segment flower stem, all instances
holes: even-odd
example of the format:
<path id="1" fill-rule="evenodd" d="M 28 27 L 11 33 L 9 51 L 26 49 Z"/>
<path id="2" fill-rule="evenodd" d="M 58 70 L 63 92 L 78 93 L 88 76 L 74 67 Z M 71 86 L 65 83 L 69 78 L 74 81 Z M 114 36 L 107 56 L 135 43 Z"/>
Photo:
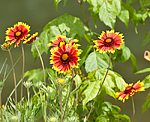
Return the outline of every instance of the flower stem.
<path id="1" fill-rule="evenodd" d="M 13 72 L 13 77 L 15 90 L 15 100 L 17 103 L 17 94 L 16 81 L 16 77 L 14 65 L 13 59 L 10 49 L 8 49 L 8 51 L 11 63 Z"/>
<path id="2" fill-rule="evenodd" d="M 21 44 L 22 54 L 22 76 L 21 89 L 21 100 L 23 96 L 23 85 L 24 73 L 25 61 L 25 57 L 23 44 Z"/>
<path id="3" fill-rule="evenodd" d="M 61 122 L 63 122 L 63 114 L 62 101 L 62 87 L 60 83 L 59 86 L 59 93 L 60 91 L 59 96 L 59 102 L 60 106 L 61 118 Z"/>
<path id="4" fill-rule="evenodd" d="M 43 59 L 42 58 L 42 57 L 38 48 L 36 45 L 35 43 L 35 46 L 38 53 L 41 63 L 43 69 L 44 81 L 45 83 L 46 81 L 45 68 Z"/>
<path id="5" fill-rule="evenodd" d="M 132 95 L 132 113 L 133 111 L 132 116 L 132 122 L 134 122 L 135 110 L 135 105 L 134 100 Z"/>

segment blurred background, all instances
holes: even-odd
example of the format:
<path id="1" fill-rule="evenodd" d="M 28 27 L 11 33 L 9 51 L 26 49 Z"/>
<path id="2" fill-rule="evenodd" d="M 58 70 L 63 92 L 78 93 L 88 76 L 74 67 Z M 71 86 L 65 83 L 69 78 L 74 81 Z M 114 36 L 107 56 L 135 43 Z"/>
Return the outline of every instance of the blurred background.
<path id="1" fill-rule="evenodd" d="M 78 0 L 68 0 L 68 4 L 64 6 L 63 4 L 59 5 L 57 10 L 54 5 L 53 0 L 0 0 L 0 44 L 4 43 L 5 36 L 5 32 L 9 26 L 10 27 L 19 21 L 25 22 L 31 26 L 31 34 L 37 31 L 40 33 L 45 25 L 50 21 L 55 18 L 65 13 L 68 13 L 72 15 L 80 18 L 84 23 L 89 22 L 89 26 L 92 30 L 98 33 L 102 33 L 100 31 L 110 29 L 100 22 L 96 22 L 97 28 L 94 27 L 94 23 L 92 18 L 88 9 L 88 5 L 84 3 L 81 7 L 77 1 Z M 150 19 L 146 20 L 145 24 L 138 26 L 138 34 L 136 34 L 133 24 L 129 22 L 129 27 L 126 29 L 125 25 L 118 20 L 115 27 L 115 30 L 120 32 L 124 34 L 125 42 L 137 59 L 138 69 L 143 69 L 150 66 L 150 62 L 146 61 L 143 56 L 145 50 L 150 50 L 150 44 L 142 48 L 142 43 L 145 33 L 149 31 L 150 23 Z M 136 82 L 137 80 L 141 80 L 148 74 L 142 74 L 138 75 L 134 74 L 132 69 L 131 62 L 129 61 L 125 63 L 118 63 L 114 65 L 114 70 L 123 76 L 123 77 L 128 83 L 132 82 Z M 150 110 L 145 113 L 142 113 L 141 110 L 142 105 L 149 91 L 148 91 L 134 95 L 135 106 L 136 106 L 135 122 L 150 122 L 149 118 Z M 32 55 L 30 50 L 31 48 L 28 44 L 25 48 L 25 72 L 34 68 L 40 68 L 41 66 L 39 59 L 35 60 Z M 121 107 L 122 113 L 125 113 L 132 117 L 132 104 L 131 99 L 124 103 L 118 101 L 111 98 L 107 98 L 115 104 L 119 105 Z M 5 83 L 4 88 L 2 92 L 2 103 L 5 103 L 6 100 L 13 88 L 12 74 Z M 6 57 L 9 68 L 7 69 L 11 68 L 11 64 L 9 58 L 8 53 L 4 51 L 0 50 L 0 65 L 1 67 Z M 21 54 L 21 47 L 11 50 L 13 55 L 14 61 L 18 59 Z M 20 60 L 16 67 L 16 72 L 18 81 L 21 77 L 21 73 L 22 61 Z M 43 56 L 45 65 L 49 67 L 49 55 L 44 54 Z M 139 2 L 135 3 L 135 8 L 139 8 Z"/>

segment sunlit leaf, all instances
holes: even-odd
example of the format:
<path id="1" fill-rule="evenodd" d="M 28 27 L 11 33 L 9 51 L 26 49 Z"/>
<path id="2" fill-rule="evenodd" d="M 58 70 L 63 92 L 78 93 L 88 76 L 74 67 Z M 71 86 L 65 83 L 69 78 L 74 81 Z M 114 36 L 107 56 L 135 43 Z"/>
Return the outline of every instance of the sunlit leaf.
<path id="1" fill-rule="evenodd" d="M 85 108 L 86 104 L 97 96 L 100 86 L 100 84 L 99 80 L 95 80 L 95 81 L 89 83 L 89 84 L 83 93 L 85 96 L 85 98 L 83 100 L 83 108 Z"/>
<path id="2" fill-rule="evenodd" d="M 106 54 L 102 54 L 104 53 L 100 54 L 99 52 L 94 52 L 90 53 L 86 60 L 85 64 L 85 68 L 87 72 L 91 72 L 97 69 L 102 68 L 108 68 L 108 67 L 110 60 L 108 55 Z"/>
<path id="3" fill-rule="evenodd" d="M 142 70 L 136 72 L 136 74 L 146 73 L 150 72 L 150 68 L 146 68 Z"/>
<path id="4" fill-rule="evenodd" d="M 121 21 L 127 26 L 125 27 L 128 27 L 129 19 L 129 11 L 127 10 L 122 10 L 119 15 L 120 16 L 118 16 Z"/>
<path id="5" fill-rule="evenodd" d="M 146 112 L 150 107 L 150 94 L 149 92 L 148 96 L 147 96 L 145 101 L 142 107 L 142 112 Z"/>
<path id="6" fill-rule="evenodd" d="M 144 83 L 144 87 L 145 89 L 150 88 L 150 75 L 146 76 L 142 82 Z"/>

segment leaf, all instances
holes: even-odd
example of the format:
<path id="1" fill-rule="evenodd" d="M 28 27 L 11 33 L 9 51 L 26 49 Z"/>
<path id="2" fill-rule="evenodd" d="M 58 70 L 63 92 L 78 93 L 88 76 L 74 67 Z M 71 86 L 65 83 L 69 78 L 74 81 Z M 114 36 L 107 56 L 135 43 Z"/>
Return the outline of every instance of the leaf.
<path id="1" fill-rule="evenodd" d="M 90 45 L 86 47 L 81 54 L 80 58 L 81 56 L 81 60 L 79 62 L 80 66 L 79 64 L 80 68 L 84 63 L 86 59 L 86 58 L 91 50 L 92 49 L 92 45 Z"/>
<path id="2" fill-rule="evenodd" d="M 133 72 L 136 72 L 137 70 L 137 65 L 136 58 L 133 53 L 131 53 L 130 58 L 130 60 L 132 64 Z"/>
<path id="3" fill-rule="evenodd" d="M 54 2 L 57 9 L 58 5 L 62 0 L 54 0 Z"/>
<path id="4" fill-rule="evenodd" d="M 118 17 L 119 17 L 119 18 L 126 26 L 127 27 L 128 27 L 129 19 L 129 11 L 127 10 L 121 10 L 121 11 Z"/>
<path id="5" fill-rule="evenodd" d="M 150 68 L 146 68 L 142 70 L 136 72 L 135 74 L 138 74 L 150 72 Z"/>
<path id="6" fill-rule="evenodd" d="M 142 112 L 146 112 L 150 107 L 150 93 L 149 93 L 142 107 Z"/>
<path id="7" fill-rule="evenodd" d="M 34 57 L 37 58 L 39 56 L 36 48 L 37 47 L 41 55 L 44 53 L 47 53 L 49 48 L 48 45 L 49 41 L 55 37 L 55 36 L 60 35 L 64 35 L 68 37 L 72 37 L 72 38 L 76 36 L 79 37 L 83 37 L 83 34 L 84 36 L 86 29 L 85 31 L 84 25 L 80 19 L 76 17 L 72 16 L 68 14 L 65 14 L 61 16 L 57 18 L 56 18 L 51 21 L 46 25 L 45 26 L 43 30 L 43 32 L 42 32 L 37 40 L 33 42 L 31 50 Z"/>
<path id="8" fill-rule="evenodd" d="M 100 84 L 99 80 L 95 80 L 94 82 L 90 82 L 86 89 L 85 89 L 83 93 L 85 96 L 85 98 L 83 100 L 83 108 L 85 108 L 86 104 L 97 96 L 100 86 Z"/>
<path id="9" fill-rule="evenodd" d="M 103 23 L 111 28 L 114 28 L 114 25 L 116 21 L 116 16 L 119 15 L 119 14 L 121 10 L 121 2 L 120 0 L 116 0 L 110 1 L 107 0 L 103 1 L 105 0 L 100 0 L 99 3 L 100 3 L 99 16 L 100 20 L 103 22 L 105 22 Z"/>
<path id="10" fill-rule="evenodd" d="M 146 76 L 142 82 L 144 83 L 144 87 L 145 89 L 150 88 L 150 75 Z"/>
<path id="11" fill-rule="evenodd" d="M 144 39 L 142 45 L 143 47 L 149 44 L 150 42 L 150 31 L 149 31 L 145 34 Z"/>
<path id="12" fill-rule="evenodd" d="M 126 115 L 124 114 L 114 114 L 114 117 L 113 122 L 131 122 L 130 118 Z"/>
<path id="13" fill-rule="evenodd" d="M 130 58 L 131 54 L 130 49 L 128 47 L 124 46 L 122 49 L 121 61 L 124 62 L 128 60 Z"/>
<path id="14" fill-rule="evenodd" d="M 93 53 L 90 53 L 85 62 L 85 66 L 86 72 L 91 72 L 97 69 L 102 68 L 108 68 L 109 61 L 110 61 L 109 57 L 106 53 L 102 54 L 104 53 L 95 52 L 91 52 Z"/>
<path id="15" fill-rule="evenodd" d="M 142 7 L 146 7 L 150 6 L 150 0 L 140 0 L 140 3 Z"/>
<path id="16" fill-rule="evenodd" d="M 101 115 L 96 118 L 96 122 L 109 122 L 109 120 L 108 116 L 104 115 Z"/>
<path id="17" fill-rule="evenodd" d="M 36 83 L 40 81 L 43 81 L 44 79 L 43 70 L 41 69 L 33 69 L 35 70 L 27 71 L 24 76 L 24 77 L 28 77 L 27 81 L 30 82 Z"/>

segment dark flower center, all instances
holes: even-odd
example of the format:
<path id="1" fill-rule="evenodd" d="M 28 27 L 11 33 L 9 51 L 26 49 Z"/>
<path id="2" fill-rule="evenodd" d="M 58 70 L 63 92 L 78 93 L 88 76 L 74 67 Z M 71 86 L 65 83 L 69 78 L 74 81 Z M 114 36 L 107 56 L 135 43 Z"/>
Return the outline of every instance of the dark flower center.
<path id="1" fill-rule="evenodd" d="M 113 42 L 113 39 L 112 38 L 108 38 L 104 41 L 104 45 L 107 47 L 108 47 L 112 46 Z"/>
<path id="2" fill-rule="evenodd" d="M 124 93 L 126 94 L 130 94 L 132 91 L 133 87 L 132 86 L 128 86 L 125 90 Z"/>
<path id="3" fill-rule="evenodd" d="M 64 53 L 61 57 L 62 60 L 65 61 L 69 58 L 68 54 Z"/>
<path id="4" fill-rule="evenodd" d="M 19 32 L 18 30 L 15 34 L 16 37 L 20 36 L 21 34 L 20 30 Z"/>

